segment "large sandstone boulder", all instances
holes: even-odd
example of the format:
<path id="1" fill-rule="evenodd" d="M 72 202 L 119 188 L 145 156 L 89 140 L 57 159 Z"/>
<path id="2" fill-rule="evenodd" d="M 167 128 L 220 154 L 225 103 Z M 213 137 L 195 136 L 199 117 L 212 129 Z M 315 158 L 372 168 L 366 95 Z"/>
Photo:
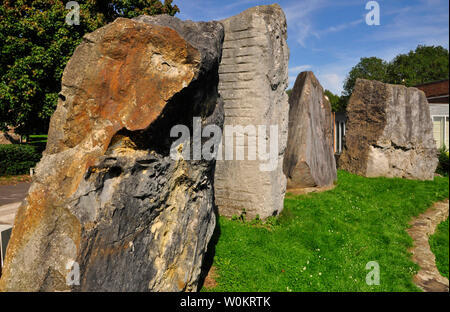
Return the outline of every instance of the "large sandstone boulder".
<path id="1" fill-rule="evenodd" d="M 287 148 L 283 164 L 284 168 L 284 172 L 287 177 L 287 188 L 292 189 L 310 187 L 323 187 L 332 185 L 337 178 L 336 171 L 336 166 L 333 149 L 332 121 L 331 106 L 329 102 L 325 97 L 323 88 L 312 72 L 308 71 L 299 74 L 295 82 L 289 101 L 290 108 L 289 113 L 289 128 Z"/>
<path id="2" fill-rule="evenodd" d="M 143 17 L 136 21 L 121 18 L 85 36 L 65 69 L 57 109 L 51 120 L 47 147 L 39 164 L 29 194 L 19 209 L 8 248 L 4 270 L 0 282 L 0 291 L 190 291 L 197 289 L 202 261 L 215 226 L 215 215 L 213 209 L 213 179 L 214 161 L 189 161 L 170 157 L 171 144 L 170 131 L 173 125 L 179 124 L 193 126 L 193 116 L 200 116 L 203 125 L 211 124 L 220 126 L 223 122 L 223 113 L 217 90 L 223 28 L 218 22 L 204 23 L 182 22 L 175 18 L 163 17 L 159 20 Z"/>
<path id="3" fill-rule="evenodd" d="M 432 125 L 428 103 L 425 94 L 420 90 L 399 85 L 386 84 L 376 81 L 357 79 L 354 90 L 347 107 L 348 121 L 346 125 L 345 148 L 339 160 L 340 168 L 351 172 L 369 177 L 376 177 L 380 176 L 427 180 L 433 179 L 438 160 L 432 132 Z"/>
<path id="4" fill-rule="evenodd" d="M 282 165 L 287 139 L 288 108 L 288 98 L 285 90 L 288 84 L 288 65 L 289 51 L 286 41 L 287 35 L 285 14 L 277 4 L 250 8 L 240 14 L 221 21 L 225 29 L 225 35 L 222 59 L 219 71 L 220 80 L 219 91 L 224 101 L 225 116 L 224 127 L 224 145 L 227 138 L 232 138 L 234 133 L 247 139 L 245 141 L 232 143 L 233 152 L 240 148 L 246 151 L 245 160 L 238 160 L 237 151 L 231 161 L 226 158 L 226 148 L 231 146 L 223 146 L 222 160 L 217 161 L 215 177 L 215 201 L 221 214 L 227 216 L 246 214 L 249 218 L 259 217 L 264 218 L 279 213 L 283 208 L 286 180 L 282 170 Z M 257 149 L 255 158 L 248 157 L 250 148 L 249 139 L 255 144 L 267 143 L 267 148 Z M 264 160 L 263 152 L 269 152 L 270 140 L 276 141 L 271 160 Z M 258 133 L 258 126 L 265 126 L 266 132 L 262 131 L 256 140 L 254 133 Z M 278 132 L 270 134 L 270 126 L 275 126 Z M 242 128 L 236 127 L 232 130 L 230 126 L 242 126 Z"/>

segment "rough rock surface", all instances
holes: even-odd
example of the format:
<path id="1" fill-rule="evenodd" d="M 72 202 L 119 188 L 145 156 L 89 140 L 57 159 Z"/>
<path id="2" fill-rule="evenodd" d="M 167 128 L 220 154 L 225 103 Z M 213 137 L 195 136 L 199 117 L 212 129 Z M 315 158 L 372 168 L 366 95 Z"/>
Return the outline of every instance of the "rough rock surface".
<path id="1" fill-rule="evenodd" d="M 186 291 L 196 290 L 204 254 L 215 226 L 215 214 L 213 210 L 213 181 L 214 161 L 171 160 L 170 155 L 170 128 L 176 124 L 192 126 L 192 116 L 201 116 L 203 125 L 223 123 L 223 104 L 218 96 L 218 69 L 223 38 L 223 27 L 218 22 L 204 23 L 182 22 L 175 18 L 162 17 L 162 25 L 174 24 L 172 28 L 158 25 L 158 19 L 150 20 L 153 24 L 121 18 L 87 35 L 70 60 L 64 72 L 58 107 L 51 120 L 47 148 L 39 164 L 29 194 L 19 209 L 7 252 L 6 263 L 0 283 L 0 291 Z M 79 266 L 79 285 L 75 284 Z M 144 16 L 137 20 L 148 21 Z"/>
<path id="2" fill-rule="evenodd" d="M 437 154 L 433 137 L 429 106 L 425 94 L 420 90 L 399 85 L 386 84 L 376 81 L 358 79 L 347 108 L 348 121 L 346 125 L 345 148 L 339 160 L 339 167 L 350 172 L 370 177 L 382 176 L 426 180 L 432 180 L 438 163 Z"/>
<path id="3" fill-rule="evenodd" d="M 308 71 L 299 74 L 294 85 L 289 101 L 290 108 L 289 113 L 289 128 L 287 148 L 283 165 L 285 174 L 287 178 L 287 188 L 290 189 L 314 187 L 323 187 L 332 185 L 337 177 L 335 160 L 333 150 L 333 146 L 331 105 L 324 95 L 324 90 L 312 72 Z"/>
<path id="4" fill-rule="evenodd" d="M 286 41 L 287 35 L 285 14 L 278 5 L 253 7 L 237 15 L 221 21 L 225 29 L 225 36 L 222 59 L 219 70 L 219 91 L 224 101 L 225 118 L 224 125 L 224 137 L 234 135 L 227 132 L 226 126 L 266 126 L 266 137 L 258 138 L 269 142 L 269 125 L 278 125 L 278 153 L 274 170 L 264 171 L 259 166 L 268 162 L 261 160 L 258 150 L 255 161 L 246 156 L 244 160 L 226 160 L 225 156 L 217 161 L 215 179 L 215 201 L 219 209 L 219 214 L 227 216 L 240 215 L 244 212 L 251 219 L 258 215 L 263 218 L 279 213 L 283 208 L 286 180 L 282 170 L 282 164 L 287 141 L 288 105 L 288 98 L 285 90 L 288 84 L 288 65 L 289 51 Z M 248 137 L 248 133 L 237 129 L 236 133 L 242 134 Z M 244 150 L 248 151 L 247 139 L 244 143 Z M 233 150 L 236 150 L 237 144 L 235 140 Z"/>

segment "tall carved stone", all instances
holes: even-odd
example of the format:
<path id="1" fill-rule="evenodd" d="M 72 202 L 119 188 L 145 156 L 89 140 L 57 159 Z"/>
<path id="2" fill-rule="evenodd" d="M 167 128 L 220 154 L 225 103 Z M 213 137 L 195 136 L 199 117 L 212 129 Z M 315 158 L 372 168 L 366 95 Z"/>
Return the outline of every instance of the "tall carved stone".
<path id="1" fill-rule="evenodd" d="M 194 116 L 200 116 L 203 125 L 212 124 L 220 126 L 223 122 L 223 112 L 217 90 L 223 28 L 218 22 L 204 23 L 183 22 L 171 17 L 161 17 L 161 20 L 142 17 L 143 22 L 120 18 L 108 25 L 86 35 L 65 68 L 57 109 L 51 120 L 47 147 L 43 157 L 36 169 L 36 174 L 28 195 L 18 212 L 6 256 L 6 262 L 0 282 L 0 291 L 187 291 L 196 290 L 203 257 L 215 226 L 215 215 L 213 209 L 213 179 L 214 161 L 173 160 L 170 156 L 170 128 L 177 124 L 192 126 Z M 80 285 L 76 285 L 79 270 Z"/>
<path id="2" fill-rule="evenodd" d="M 245 212 L 247 217 L 253 218 L 258 215 L 263 218 L 279 213 L 283 208 L 286 180 L 282 170 L 282 163 L 287 141 L 288 99 L 285 90 L 288 83 L 288 64 L 289 52 L 286 42 L 287 35 L 285 15 L 278 5 L 253 7 L 237 15 L 221 21 L 225 29 L 225 35 L 222 59 L 219 71 L 219 91 L 224 101 L 225 116 L 223 160 L 217 160 L 215 179 L 215 198 L 220 214 L 227 216 L 239 215 Z M 236 153 L 231 161 L 226 159 L 225 152 L 230 146 L 226 144 L 226 139 L 234 136 L 230 126 L 243 126 L 232 129 L 239 135 L 246 137 L 246 141 L 233 143 L 233 150 L 241 148 L 248 152 L 250 144 L 248 138 L 254 139 L 252 128 L 258 134 L 258 126 L 265 126 L 266 130 L 254 143 L 267 142 L 267 149 L 256 150 L 256 160 L 249 160 L 248 153 L 244 160 L 236 160 Z M 263 152 L 268 152 L 270 139 L 278 139 L 276 146 L 277 151 L 268 167 L 263 168 L 270 160 L 263 160 Z M 277 134 L 269 135 L 270 126 L 277 126 Z"/>
<path id="3" fill-rule="evenodd" d="M 287 188 L 322 187 L 332 185 L 337 178 L 336 171 L 336 165 L 333 150 L 332 122 L 331 107 L 329 101 L 325 98 L 323 88 L 312 72 L 308 71 L 299 74 L 294 85 L 289 101 L 290 108 L 289 113 L 289 128 L 287 149 L 284 160 L 284 172 L 287 177 Z"/>
<path id="4" fill-rule="evenodd" d="M 404 86 L 387 84 L 376 81 L 357 79 L 355 86 L 347 108 L 348 120 L 346 127 L 345 146 L 339 161 L 340 168 L 358 174 L 370 177 L 380 176 L 427 180 L 433 179 L 438 160 L 432 132 L 432 125 L 428 103 L 424 93 L 416 88 L 408 88 Z"/>

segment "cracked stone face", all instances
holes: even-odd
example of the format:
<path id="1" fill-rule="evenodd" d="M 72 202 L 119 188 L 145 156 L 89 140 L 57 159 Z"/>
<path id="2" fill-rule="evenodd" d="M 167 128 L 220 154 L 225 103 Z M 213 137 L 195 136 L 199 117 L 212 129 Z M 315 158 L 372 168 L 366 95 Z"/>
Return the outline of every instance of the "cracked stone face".
<path id="1" fill-rule="evenodd" d="M 85 36 L 65 68 L 59 102 L 50 124 L 47 147 L 39 164 L 28 195 L 18 211 L 7 252 L 4 270 L 0 282 L 1 291 L 189 291 L 196 290 L 200 274 L 202 259 L 215 226 L 215 214 L 213 210 L 213 179 L 215 162 L 206 160 L 192 161 L 170 159 L 170 128 L 180 123 L 192 128 L 193 116 L 201 117 L 202 126 L 213 124 L 221 127 L 223 122 L 223 107 L 217 92 L 219 63 L 223 38 L 223 27 L 217 22 L 204 23 L 184 22 L 172 17 L 163 16 L 155 19 L 143 17 L 134 21 L 121 18 Z M 77 268 L 79 271 L 79 285 L 67 282 Z"/>
<path id="2" fill-rule="evenodd" d="M 382 176 L 426 180 L 432 180 L 438 163 L 437 152 L 432 132 L 432 122 L 430 116 L 429 105 L 423 92 L 416 88 L 408 88 L 404 86 L 387 84 L 376 81 L 358 79 L 348 105 L 347 110 L 348 121 L 346 126 L 345 147 L 339 161 L 340 168 L 358 174 L 370 177 Z"/>

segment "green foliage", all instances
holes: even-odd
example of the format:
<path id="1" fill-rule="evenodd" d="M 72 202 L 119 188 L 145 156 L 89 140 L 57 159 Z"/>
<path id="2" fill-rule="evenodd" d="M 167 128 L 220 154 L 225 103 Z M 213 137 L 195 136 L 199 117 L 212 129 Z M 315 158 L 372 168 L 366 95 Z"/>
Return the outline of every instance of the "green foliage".
<path id="1" fill-rule="evenodd" d="M 287 89 L 286 92 L 289 98 L 290 98 L 292 91 L 292 89 Z"/>
<path id="2" fill-rule="evenodd" d="M 434 254 L 436 258 L 436 265 L 438 269 L 442 276 L 449 278 L 449 219 L 447 218 L 445 222 L 440 223 L 437 228 L 435 233 L 430 237 L 429 242 L 431 250 Z"/>
<path id="3" fill-rule="evenodd" d="M 346 110 L 347 98 L 344 96 L 339 96 L 334 94 L 330 91 L 329 90 L 325 90 L 324 93 L 328 98 L 330 102 L 331 106 L 333 112 L 343 112 Z"/>
<path id="4" fill-rule="evenodd" d="M 450 167 L 449 160 L 449 153 L 448 149 L 444 146 L 439 149 L 439 154 L 438 158 L 439 162 L 437 167 L 436 172 L 442 175 L 447 176 L 449 175 L 449 165 Z"/>
<path id="5" fill-rule="evenodd" d="M 375 80 L 385 82 L 387 81 L 387 77 L 388 63 L 380 58 L 374 57 L 369 57 L 367 58 L 361 58 L 359 63 L 352 68 L 349 73 L 344 83 L 343 92 L 343 96 L 350 96 L 352 92 L 357 79 L 357 78 L 361 78 L 371 80 Z"/>
<path id="6" fill-rule="evenodd" d="M 425 83 L 449 78 L 449 51 L 441 46 L 427 46 L 419 45 L 415 51 L 411 51 L 406 54 L 401 54 L 395 57 L 393 61 L 389 64 L 388 73 L 388 83 L 403 84 L 407 86 L 413 86 Z"/>
<path id="7" fill-rule="evenodd" d="M 321 193 L 314 193 L 286 198 L 284 210 L 278 218 L 265 221 L 261 226 L 261 221 L 249 222 L 219 218 L 220 236 L 215 247 L 214 265 L 217 269 L 217 287 L 205 291 L 383 291 L 420 291 L 412 282 L 413 275 L 418 271 L 418 267 L 412 260 L 408 249 L 412 247 L 412 240 L 406 231 L 412 218 L 427 210 L 435 202 L 449 197 L 449 178 L 437 177 L 432 181 L 419 181 L 394 178 L 366 178 L 338 170 L 338 184 L 335 189 Z M 368 272 L 365 267 L 369 261 L 377 261 L 380 266 L 380 285 L 367 285 L 365 279 Z"/>
<path id="8" fill-rule="evenodd" d="M 31 145 L 35 147 L 36 152 L 41 153 L 45 150 L 47 141 L 47 135 L 30 135 L 27 142 L 28 145 Z"/>
<path id="9" fill-rule="evenodd" d="M 420 84 L 449 78 L 449 51 L 441 46 L 429 46 L 419 45 L 415 50 L 405 54 L 398 54 L 391 62 L 387 62 L 377 57 L 361 58 L 359 63 L 351 69 L 344 83 L 344 88 L 343 95 L 349 97 L 351 94 L 357 78 L 361 78 L 371 80 L 377 80 L 386 83 L 399 84 L 403 84 L 407 86 L 414 86 Z"/>
<path id="10" fill-rule="evenodd" d="M 48 128 L 49 119 L 56 106 L 63 70 L 77 45 L 81 42 L 83 35 L 93 31 L 118 17 L 134 17 L 141 14 L 158 14 L 165 13 L 173 15 L 179 11 L 178 7 L 172 5 L 172 0 L 165 0 L 164 4 L 157 0 L 151 0 L 77 1 L 80 5 L 80 25 L 69 25 L 65 23 L 65 18 L 69 11 L 64 8 L 67 1 L 27 0 L 1 1 L 0 10 L 0 129 L 5 130 L 7 126 L 18 127 L 14 130 L 19 134 L 46 133 Z"/>
<path id="11" fill-rule="evenodd" d="M 41 154 L 37 152 L 35 147 L 31 145 L 21 144 L 2 144 L 0 147 L 0 176 L 7 175 L 12 175 L 25 174 L 29 173 L 29 169 L 34 166 L 41 159 Z"/>

